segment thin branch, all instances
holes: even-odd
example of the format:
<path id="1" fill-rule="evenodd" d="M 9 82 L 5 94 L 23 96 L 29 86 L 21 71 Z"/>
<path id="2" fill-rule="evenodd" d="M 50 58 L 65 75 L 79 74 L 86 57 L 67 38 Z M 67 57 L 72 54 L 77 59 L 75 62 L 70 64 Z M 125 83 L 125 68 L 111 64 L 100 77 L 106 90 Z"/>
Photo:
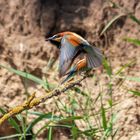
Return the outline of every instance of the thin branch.
<path id="1" fill-rule="evenodd" d="M 86 76 L 84 76 L 78 80 L 71 82 L 64 84 L 66 85 L 61 85 L 61 86 L 57 88 L 52 91 L 51 91 L 40 97 L 35 97 L 35 93 L 32 94 L 24 103 L 20 105 L 15 107 L 5 114 L 0 118 L 0 125 L 6 120 L 13 116 L 15 116 L 15 115 L 20 113 L 25 110 L 28 110 L 36 106 L 41 103 L 45 102 L 48 99 L 54 97 L 52 96 L 57 96 L 66 91 L 77 85 L 81 86 L 80 85 L 80 82 L 84 80 L 84 79 L 89 76 L 84 75 Z"/>

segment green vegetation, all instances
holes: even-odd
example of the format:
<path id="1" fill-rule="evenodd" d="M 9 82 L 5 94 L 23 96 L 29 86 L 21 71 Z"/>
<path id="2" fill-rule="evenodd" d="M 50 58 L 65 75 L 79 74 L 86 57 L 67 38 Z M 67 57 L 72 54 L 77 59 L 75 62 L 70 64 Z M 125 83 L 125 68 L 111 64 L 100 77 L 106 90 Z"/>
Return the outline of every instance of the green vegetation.
<path id="1" fill-rule="evenodd" d="M 70 138 L 73 139 L 82 138 L 86 138 L 89 140 L 96 139 L 105 140 L 109 138 L 114 140 L 116 135 L 119 128 L 114 127 L 114 125 L 117 121 L 117 112 L 113 109 L 118 103 L 114 101 L 113 96 L 114 92 L 120 88 L 122 84 L 125 80 L 131 80 L 131 82 L 140 82 L 140 78 L 136 77 L 124 76 L 123 73 L 128 67 L 133 65 L 136 61 L 131 61 L 130 63 L 126 64 L 118 69 L 114 74 L 112 68 L 108 60 L 105 59 L 103 63 L 105 71 L 105 74 L 108 80 L 105 84 L 107 90 L 102 90 L 102 85 L 98 82 L 99 93 L 96 93 L 97 97 L 93 99 L 91 93 L 91 92 L 88 88 L 80 87 L 75 87 L 68 91 L 65 95 L 69 102 L 67 103 L 62 102 L 60 98 L 56 100 L 54 97 L 53 102 L 55 103 L 55 107 L 59 110 L 59 115 L 56 115 L 53 111 L 45 113 L 46 112 L 36 112 L 28 110 L 15 116 L 15 118 L 10 118 L 8 121 L 11 126 L 15 129 L 17 134 L 12 135 L 4 137 L 0 137 L 0 140 L 15 138 L 19 138 L 19 140 L 25 140 L 29 137 L 34 140 L 38 138 L 41 133 L 46 130 L 46 140 L 52 140 L 54 135 L 54 129 L 65 129 L 70 131 Z M 31 80 L 36 83 L 41 85 L 47 91 L 55 89 L 55 84 L 48 82 L 48 79 L 45 81 L 37 77 L 26 72 L 23 72 L 15 69 L 0 65 L 0 67 L 7 69 L 9 71 L 26 79 Z M 101 33 L 102 36 L 111 26 L 117 19 L 125 15 L 121 14 L 112 19 L 104 28 Z M 129 37 L 124 37 L 126 38 L 122 40 L 133 44 L 140 47 L 140 40 Z M 140 96 L 140 91 L 132 89 L 126 89 L 128 93 L 129 93 L 135 96 Z M 33 128 L 35 128 L 38 123 L 44 121 L 45 121 L 44 125 L 35 133 L 32 132 Z M 140 21 L 134 16 L 129 14 L 128 17 L 138 24 L 140 24 Z M 35 119 L 28 123 L 27 119 L 29 115 L 34 115 Z M 2 108 L 0 108 L 1 115 L 7 112 Z M 108 96 L 109 94 L 109 98 L 105 99 L 104 100 L 104 96 Z M 96 76 L 91 77 L 94 81 L 96 78 Z M 113 2 L 114 7 L 118 7 Z M 115 83 L 115 86 L 112 84 Z"/>
<path id="2" fill-rule="evenodd" d="M 112 83 L 116 78 L 119 79 L 123 79 L 123 83 L 126 80 L 131 80 L 135 81 L 140 82 L 140 78 L 132 77 L 120 77 L 120 75 L 125 69 L 133 64 L 132 62 L 123 66 L 114 74 L 112 73 L 112 69 L 107 60 L 104 60 L 104 67 L 109 78 L 109 82 L 107 84 L 106 82 L 107 91 L 102 91 L 102 89 L 100 89 L 100 91 L 95 99 L 94 100 L 91 96 L 90 90 L 76 87 L 70 90 L 65 96 L 68 96 L 69 103 L 66 104 L 63 102 L 58 97 L 58 100 L 54 100 L 56 107 L 60 111 L 60 115 L 56 115 L 52 112 L 45 113 L 41 112 L 31 112 L 27 110 L 24 114 L 27 114 L 25 115 L 21 114 L 17 114 L 15 118 L 11 118 L 8 120 L 11 126 L 16 130 L 17 134 L 5 137 L 1 137 L 0 140 L 18 137 L 20 140 L 25 139 L 31 135 L 32 139 L 36 139 L 44 130 L 48 130 L 46 139 L 50 140 L 53 139 L 53 130 L 57 128 L 62 129 L 67 129 L 71 132 L 71 136 L 69 136 L 73 139 L 77 139 L 78 137 L 91 139 L 95 138 L 99 138 L 103 140 L 109 138 L 110 136 L 113 140 L 119 128 L 113 128 L 114 124 L 115 124 L 117 120 L 116 118 L 117 114 L 118 113 L 113 111 L 113 107 L 117 104 L 113 100 L 112 96 L 114 87 L 113 87 Z M 1 67 L 5 68 L 10 71 L 23 77 L 31 80 L 41 85 L 46 89 L 48 87 L 44 87 L 44 81 L 28 73 L 19 71 L 12 68 L 9 68 L 2 66 Z M 35 133 L 32 132 L 33 128 L 40 122 L 44 120 L 47 121 L 39 130 Z M 134 94 L 135 95 L 140 96 L 140 92 L 128 89 L 128 93 Z M 35 115 L 36 117 L 29 123 L 27 123 L 27 117 L 30 115 Z M 80 129 L 76 122 L 84 122 L 84 130 Z M 77 94 L 77 96 L 81 96 L 81 97 L 83 101 L 83 105 L 81 105 L 79 99 L 74 95 Z M 103 100 L 103 98 L 104 94 L 109 95 L 109 99 L 107 100 Z M 0 110 L 2 114 L 6 114 L 5 113 L 4 109 L 1 108 Z M 100 107 L 96 108 L 97 104 L 100 104 Z M 93 76 L 93 79 L 95 79 L 95 76 Z M 50 86 L 48 81 L 48 86 Z M 80 110 L 80 114 L 79 112 L 78 110 Z M 117 87 L 117 85 L 114 86 Z"/>

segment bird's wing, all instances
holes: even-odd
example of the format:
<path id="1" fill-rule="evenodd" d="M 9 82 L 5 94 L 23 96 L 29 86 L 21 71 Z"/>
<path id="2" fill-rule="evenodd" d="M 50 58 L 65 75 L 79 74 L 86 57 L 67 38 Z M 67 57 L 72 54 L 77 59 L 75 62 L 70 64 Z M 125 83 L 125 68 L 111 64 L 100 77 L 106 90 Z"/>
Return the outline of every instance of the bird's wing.
<path id="1" fill-rule="evenodd" d="M 87 55 L 87 60 L 89 69 L 90 68 L 96 68 L 102 65 L 103 56 L 101 52 L 98 48 L 91 46 L 90 45 L 90 50 L 88 54 Z"/>
<path id="2" fill-rule="evenodd" d="M 65 74 L 71 65 L 73 61 L 79 52 L 80 50 L 80 44 L 77 39 L 73 36 L 70 37 L 70 36 L 65 35 L 62 39 L 61 43 L 60 54 L 60 58 L 59 71 L 60 77 L 64 75 L 65 75 Z"/>

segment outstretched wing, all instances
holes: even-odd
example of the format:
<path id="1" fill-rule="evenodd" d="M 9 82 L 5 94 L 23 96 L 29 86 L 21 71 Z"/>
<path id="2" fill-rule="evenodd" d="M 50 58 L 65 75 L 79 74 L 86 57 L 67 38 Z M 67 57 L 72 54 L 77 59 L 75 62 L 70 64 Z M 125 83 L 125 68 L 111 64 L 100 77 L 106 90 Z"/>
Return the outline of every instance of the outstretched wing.
<path id="1" fill-rule="evenodd" d="M 74 36 L 70 36 L 66 35 L 62 38 L 61 43 L 60 54 L 60 58 L 59 71 L 60 77 L 64 75 L 65 75 L 65 74 L 71 65 L 78 53 L 79 53 L 80 49 L 80 42 L 78 42 L 78 41 Z"/>
<path id="2" fill-rule="evenodd" d="M 87 53 L 87 55 L 88 67 L 91 68 L 96 68 L 102 65 L 103 56 L 101 52 L 98 48 L 92 46 L 91 45 L 89 49 L 91 50 Z"/>

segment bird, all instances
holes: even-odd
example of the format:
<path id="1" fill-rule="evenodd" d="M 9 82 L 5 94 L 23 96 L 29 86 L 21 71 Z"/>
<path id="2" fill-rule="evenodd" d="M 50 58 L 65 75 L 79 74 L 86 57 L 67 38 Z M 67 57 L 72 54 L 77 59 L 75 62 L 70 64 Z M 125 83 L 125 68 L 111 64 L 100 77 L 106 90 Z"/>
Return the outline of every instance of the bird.
<path id="1" fill-rule="evenodd" d="M 67 75 L 68 75 L 64 81 L 61 83 L 63 83 L 69 79 L 69 77 L 82 69 L 86 67 L 88 69 L 94 69 L 99 67 L 103 64 L 102 63 L 103 56 L 100 50 L 96 47 L 89 44 L 89 42 L 79 35 L 73 32 L 67 31 L 59 33 L 58 33 L 46 39 L 46 41 L 50 41 L 53 45 L 54 43 L 59 50 L 60 48 L 59 65 L 59 77 L 61 77 Z M 75 59 L 82 54 L 83 56 L 87 56 L 86 57 L 85 59 L 84 57 L 80 60 L 72 67 L 71 67 Z M 69 68 L 71 70 L 68 72 Z"/>

